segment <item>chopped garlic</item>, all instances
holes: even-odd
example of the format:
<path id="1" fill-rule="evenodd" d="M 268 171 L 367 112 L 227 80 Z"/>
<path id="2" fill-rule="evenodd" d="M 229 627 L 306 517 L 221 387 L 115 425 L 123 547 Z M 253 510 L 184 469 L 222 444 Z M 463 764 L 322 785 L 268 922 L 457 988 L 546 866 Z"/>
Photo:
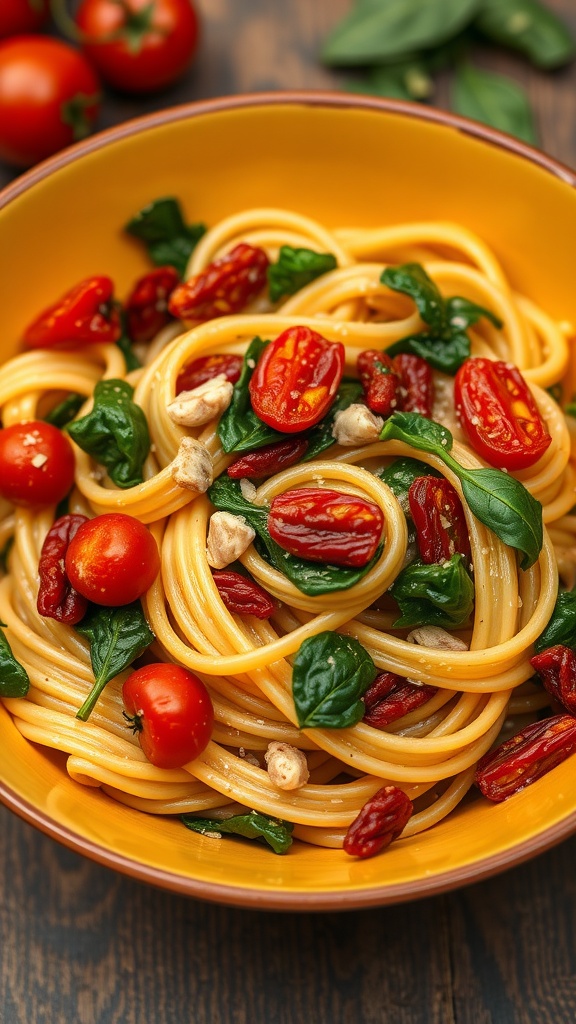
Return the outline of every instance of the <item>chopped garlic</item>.
<path id="1" fill-rule="evenodd" d="M 216 569 L 222 569 L 241 556 L 247 549 L 255 538 L 255 532 L 248 524 L 243 516 L 239 516 L 223 511 L 217 511 L 211 515 L 207 543 L 207 559 L 210 566 Z"/>
<path id="2" fill-rule="evenodd" d="M 336 413 L 333 426 L 332 433 L 337 443 L 343 446 L 353 446 L 378 440 L 384 422 L 382 418 L 374 415 L 364 404 L 352 404 L 347 408 Z"/>
<path id="3" fill-rule="evenodd" d="M 167 407 L 168 416 L 178 425 L 189 427 L 204 425 L 222 414 L 229 406 L 233 392 L 233 386 L 224 374 L 220 374 L 191 390 L 181 392 Z"/>

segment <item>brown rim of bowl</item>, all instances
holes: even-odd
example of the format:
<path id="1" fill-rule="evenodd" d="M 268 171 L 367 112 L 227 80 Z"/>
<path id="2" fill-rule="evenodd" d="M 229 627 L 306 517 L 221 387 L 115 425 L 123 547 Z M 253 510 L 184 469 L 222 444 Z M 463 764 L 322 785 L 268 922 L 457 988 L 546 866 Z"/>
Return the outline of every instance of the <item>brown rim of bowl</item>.
<path id="1" fill-rule="evenodd" d="M 323 892 L 269 891 L 205 882 L 143 864 L 129 857 L 115 853 L 61 825 L 0 782 L 0 801 L 24 820 L 72 850 L 132 878 L 178 893 L 214 902 L 253 909 L 338 911 L 381 906 L 439 894 L 484 879 L 513 867 L 549 849 L 576 831 L 576 811 L 550 828 L 513 847 L 456 869 L 414 881 L 366 889 Z M 445 111 L 408 102 L 318 90 L 241 94 L 189 103 L 140 117 L 103 131 L 50 158 L 20 176 L 0 192 L 0 209 L 50 174 L 91 152 L 150 128 L 198 116 L 247 107 L 282 105 L 296 105 L 373 110 L 409 117 L 451 128 L 528 160 L 572 187 L 576 187 L 576 176 L 567 166 L 537 150 L 499 131 Z"/>

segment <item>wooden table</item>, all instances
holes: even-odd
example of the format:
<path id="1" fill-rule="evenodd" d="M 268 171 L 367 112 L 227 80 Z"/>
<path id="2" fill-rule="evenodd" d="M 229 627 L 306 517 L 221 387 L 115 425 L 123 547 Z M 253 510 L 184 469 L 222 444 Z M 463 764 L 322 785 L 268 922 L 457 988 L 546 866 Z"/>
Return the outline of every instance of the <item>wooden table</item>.
<path id="1" fill-rule="evenodd" d="M 454 893 L 402 906 L 341 914 L 298 915 L 245 911 L 207 904 L 152 889 L 78 857 L 0 808 L 0 1024 L 183 1024 L 186 1020 L 201 1024 L 382 1024 L 574 1024 L 576 1013 L 576 838 L 501 876 Z M 101 128 L 167 105 L 226 93 L 300 87 L 338 88 L 344 76 L 323 69 L 316 60 L 319 42 L 350 5 L 348 0 L 200 0 L 204 31 L 199 57 L 184 81 L 160 96 L 144 100 L 109 96 L 102 113 Z M 538 115 L 543 149 L 568 164 L 576 167 L 576 64 L 552 75 L 538 74 L 512 55 L 482 52 L 478 59 L 486 66 L 508 72 L 526 85 Z M 576 11 L 573 0 L 549 0 L 549 5 L 564 15 L 576 34 Z M 435 100 L 442 106 L 449 95 L 444 81 Z M 0 168 L 1 186 L 13 176 L 8 168 Z"/>

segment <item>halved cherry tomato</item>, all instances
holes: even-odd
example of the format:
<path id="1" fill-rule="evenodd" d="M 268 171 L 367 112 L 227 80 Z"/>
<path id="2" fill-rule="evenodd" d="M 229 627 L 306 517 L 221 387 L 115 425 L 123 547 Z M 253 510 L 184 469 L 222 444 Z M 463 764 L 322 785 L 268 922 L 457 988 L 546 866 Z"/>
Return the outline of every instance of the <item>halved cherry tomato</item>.
<path id="1" fill-rule="evenodd" d="M 241 242 L 224 255 L 217 258 L 196 275 L 178 286 L 171 295 L 169 309 L 173 316 L 186 320 L 201 321 L 239 312 L 262 290 L 267 281 L 268 257 L 263 249 Z"/>
<path id="2" fill-rule="evenodd" d="M 200 357 L 183 367 L 178 376 L 176 384 L 176 394 L 186 390 L 192 390 L 209 380 L 221 374 L 225 375 L 227 380 L 233 384 L 237 382 L 241 374 L 243 363 L 242 357 L 234 354 L 220 354 Z"/>
<path id="3" fill-rule="evenodd" d="M 470 544 L 467 526 L 461 502 L 456 490 L 446 479 L 429 476 L 416 477 L 409 488 L 408 497 L 410 511 L 416 530 L 416 538 L 421 559 L 426 564 L 441 564 L 450 560 L 455 553 L 461 553 L 468 561 L 471 556 Z"/>
<path id="4" fill-rule="evenodd" d="M 454 383 L 454 392 L 456 412 L 464 432 L 475 451 L 494 467 L 510 470 L 520 470 L 530 467 L 539 460 L 551 443 L 551 438 L 528 385 L 518 369 L 509 363 L 474 357 L 466 360 L 457 372 Z"/>
<path id="5" fill-rule="evenodd" d="M 105 276 L 94 276 L 85 279 L 74 286 L 55 303 L 43 311 L 24 331 L 23 342 L 30 348 L 72 347 L 93 342 L 114 342 L 119 339 L 121 332 L 119 315 L 112 302 L 114 287 L 112 280 Z"/>
<path id="6" fill-rule="evenodd" d="M 0 4 L 0 38 L 34 32 L 41 28 L 48 16 L 48 0 L 3 0 Z"/>
<path id="7" fill-rule="evenodd" d="M 325 488 L 299 488 L 284 492 L 272 500 L 267 524 L 270 535 L 277 544 L 295 556 L 311 561 L 356 568 L 366 566 L 374 555 L 380 542 L 384 520 L 380 508 L 375 504 L 357 496 Z"/>
<path id="8" fill-rule="evenodd" d="M 131 340 L 138 343 L 150 341 L 172 319 L 168 309 L 168 299 L 179 281 L 178 273 L 173 266 L 163 266 L 155 269 L 137 280 L 125 304 L 125 312 L 127 332 Z"/>
<path id="9" fill-rule="evenodd" d="M 344 348 L 342 344 L 329 342 L 316 332 L 305 326 L 298 326 L 287 329 L 264 349 L 250 380 L 249 389 L 253 410 L 261 420 L 278 431 L 289 433 L 301 432 L 319 422 L 330 407 L 340 383 L 344 366 Z"/>
<path id="10" fill-rule="evenodd" d="M 93 518 L 81 526 L 69 544 L 65 558 L 66 573 L 73 588 L 89 600 L 99 605 L 115 607 L 131 603 L 139 598 L 154 582 L 160 567 L 160 559 L 155 539 L 145 526 L 138 520 L 124 513 L 107 513 Z"/>
<path id="11" fill-rule="evenodd" d="M 198 757 L 206 747 L 210 739 L 214 717 L 213 706 L 207 689 L 198 677 L 184 668 L 170 663 L 158 663 L 144 666 L 132 673 L 124 683 L 122 693 L 128 717 L 138 736 L 140 744 L 148 760 L 158 768 L 179 768 Z"/>
<path id="12" fill-rule="evenodd" d="M 0 494 L 13 504 L 32 507 L 55 504 L 62 500 L 70 490 L 74 481 L 75 460 L 72 447 L 66 436 L 55 427 L 42 421 L 31 421 L 12 425 L 0 430 Z"/>

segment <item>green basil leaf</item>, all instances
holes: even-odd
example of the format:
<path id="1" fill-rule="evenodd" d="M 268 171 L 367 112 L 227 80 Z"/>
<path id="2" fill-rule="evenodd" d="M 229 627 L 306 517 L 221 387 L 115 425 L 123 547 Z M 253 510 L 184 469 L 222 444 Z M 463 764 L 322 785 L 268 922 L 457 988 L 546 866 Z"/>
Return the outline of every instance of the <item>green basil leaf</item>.
<path id="1" fill-rule="evenodd" d="M 113 608 L 91 605 L 83 620 L 74 627 L 77 632 L 89 640 L 92 669 L 95 677 L 95 682 L 87 698 L 75 716 L 84 721 L 88 719 L 101 693 L 108 682 L 131 664 L 154 641 L 155 637 L 147 622 L 141 605 L 138 601 L 128 605 Z"/>
<path id="2" fill-rule="evenodd" d="M 404 293 L 413 299 L 423 320 L 430 328 L 433 335 L 441 336 L 445 334 L 447 325 L 444 300 L 437 286 L 420 264 L 416 263 L 408 263 L 401 265 L 388 267 L 382 272 L 380 280 L 392 290 Z"/>
<path id="3" fill-rule="evenodd" d="M 448 338 L 440 339 L 432 336 L 427 332 L 402 338 L 387 349 L 387 353 L 391 358 L 398 354 L 407 352 L 418 355 L 428 361 L 433 368 L 449 375 L 454 375 L 465 360 L 471 355 L 471 341 L 465 333 L 454 333 Z"/>
<path id="4" fill-rule="evenodd" d="M 142 364 L 136 355 L 132 344 L 127 335 L 123 333 L 116 343 L 122 352 L 124 356 L 127 372 L 130 372 L 141 367 Z"/>
<path id="5" fill-rule="evenodd" d="M 553 612 L 547 625 L 535 643 L 535 652 L 539 653 L 548 648 L 559 644 L 571 648 L 576 648 L 576 591 L 561 591 L 558 595 Z"/>
<path id="6" fill-rule="evenodd" d="M 504 76 L 465 64 L 458 69 L 454 80 L 452 92 L 452 107 L 457 113 L 517 137 L 534 146 L 538 141 L 532 113 L 527 95 L 517 83 Z"/>
<path id="7" fill-rule="evenodd" d="M 361 698 L 373 681 L 377 674 L 376 666 L 365 649 L 355 638 L 327 631 L 304 640 L 294 660 L 292 682 L 294 702 L 300 728 L 345 728 L 356 724 L 364 716 L 365 706 Z"/>
<path id="8" fill-rule="evenodd" d="M 128 488 L 143 482 L 142 468 L 150 448 L 150 440 L 146 418 L 142 409 L 132 401 L 133 389 L 127 382 L 119 379 L 107 379 L 97 383 L 94 393 L 94 404 L 90 413 L 69 425 L 68 431 L 73 440 L 99 463 L 105 466 L 113 482 L 120 488 Z"/>
<path id="9" fill-rule="evenodd" d="M 356 380 L 343 380 L 340 385 L 330 409 L 319 423 L 309 431 L 306 437 L 308 441 L 308 447 L 301 461 L 305 462 L 316 457 L 334 444 L 335 440 L 332 431 L 336 414 L 359 401 L 363 393 L 362 385 Z"/>
<path id="10" fill-rule="evenodd" d="M 28 675 L 25 669 L 16 659 L 13 654 L 9 643 L 2 629 L 0 627 L 0 697 L 23 697 L 27 694 L 30 683 Z M 0 625 L 5 627 L 5 623 L 0 623 Z"/>
<path id="11" fill-rule="evenodd" d="M 278 302 L 282 297 L 292 295 L 314 280 L 337 266 L 336 258 L 330 253 L 321 253 L 305 248 L 294 248 L 290 246 L 280 246 L 278 261 L 268 266 L 267 275 L 269 287 L 269 295 L 272 302 Z"/>
<path id="12" fill-rule="evenodd" d="M 459 297 L 450 297 L 445 302 L 446 312 L 448 321 L 452 329 L 457 332 L 463 331 L 483 317 L 487 318 L 495 327 L 500 328 L 503 326 L 502 321 L 494 314 L 486 308 L 476 304 L 465 298 Z"/>
<path id="13" fill-rule="evenodd" d="M 495 42 L 518 50 L 532 61 L 538 68 L 551 69 L 559 67 L 570 61 L 574 55 L 575 47 L 574 40 L 567 26 L 552 10 L 535 0 L 483 0 L 475 26 L 485 36 Z"/>
<path id="14" fill-rule="evenodd" d="M 224 819 L 199 818 L 192 815 L 182 815 L 181 820 L 185 826 L 191 830 L 201 834 L 221 835 L 225 833 L 234 835 L 249 839 L 264 840 L 276 854 L 286 853 L 292 843 L 291 833 L 293 829 L 292 823 L 271 818 L 252 809 L 248 814 L 238 815 Z"/>
<path id="15" fill-rule="evenodd" d="M 61 402 L 52 408 L 48 414 L 44 417 L 44 421 L 60 429 L 68 425 L 74 418 L 86 400 L 84 395 L 72 393 Z"/>
<path id="16" fill-rule="evenodd" d="M 384 0 L 365 0 L 352 9 L 351 13 L 338 24 L 325 42 L 321 55 L 324 62 L 330 65 L 361 65 L 388 61 L 421 49 L 429 49 L 452 38 L 473 19 L 480 5 L 480 0 Z"/>
<path id="17" fill-rule="evenodd" d="M 463 561 L 462 555 L 455 553 L 449 561 L 441 564 L 424 564 L 418 560 L 407 566 L 398 576 L 389 591 L 399 605 L 402 615 L 394 624 L 394 628 L 428 625 L 451 627 L 465 623 L 471 615 L 474 601 L 474 587 Z"/>
<path id="18" fill-rule="evenodd" d="M 221 416 L 217 430 L 225 453 L 249 451 L 277 441 L 286 439 L 286 435 L 273 429 L 259 419 L 252 409 L 249 390 L 249 385 L 252 374 L 261 355 L 268 343 L 259 338 L 253 338 L 245 354 L 241 375 L 234 387 L 231 403 Z"/>
<path id="19" fill-rule="evenodd" d="M 145 243 L 149 256 L 156 265 L 173 265 L 183 278 L 189 258 L 197 243 L 206 230 L 205 225 L 200 223 L 189 225 L 185 223 L 179 201 L 172 197 L 162 197 L 145 206 L 125 225 L 125 230 Z"/>
<path id="20" fill-rule="evenodd" d="M 419 460 L 408 457 L 399 457 L 383 470 L 377 474 L 392 490 L 399 502 L 405 514 L 409 516 L 408 492 L 415 479 L 424 476 L 441 476 L 436 470 Z"/>
<path id="21" fill-rule="evenodd" d="M 451 432 L 441 424 L 417 413 L 407 412 L 395 412 L 384 424 L 380 436 L 380 440 L 399 440 L 423 451 L 441 456 L 450 451 L 453 445 L 453 438 Z"/>
<path id="22" fill-rule="evenodd" d="M 525 570 L 535 563 L 541 550 L 543 541 L 542 506 L 516 478 L 497 469 L 463 470 L 459 471 L 464 497 L 474 515 L 506 544 L 522 552 L 524 556 L 520 562 L 520 567 Z"/>

